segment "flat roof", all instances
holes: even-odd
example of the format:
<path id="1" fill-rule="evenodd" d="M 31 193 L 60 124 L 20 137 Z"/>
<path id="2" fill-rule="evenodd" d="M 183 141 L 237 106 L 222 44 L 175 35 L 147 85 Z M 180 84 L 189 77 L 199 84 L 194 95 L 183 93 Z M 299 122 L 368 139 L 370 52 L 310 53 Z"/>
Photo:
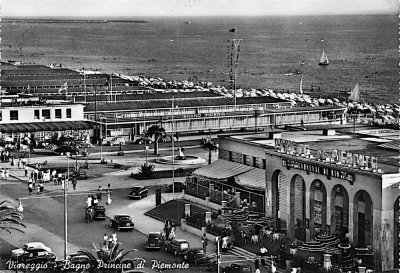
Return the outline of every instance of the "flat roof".
<path id="1" fill-rule="evenodd" d="M 388 141 L 376 134 L 374 138 L 365 138 L 355 134 L 355 138 L 353 138 L 353 134 L 340 129 L 336 131 L 335 135 L 329 136 L 323 134 L 323 130 L 297 131 L 283 131 L 279 132 L 282 139 L 289 140 L 295 142 L 307 144 L 313 155 L 316 156 L 318 150 L 321 149 L 330 154 L 333 149 L 348 151 L 352 153 L 363 154 L 369 156 L 373 156 L 377 157 L 378 167 L 385 173 L 398 173 L 400 165 L 400 158 L 398 150 L 381 147 L 382 143 Z M 267 134 L 239 134 L 241 135 L 221 136 L 222 137 L 235 139 L 241 141 L 254 143 L 266 149 L 275 149 L 275 139 L 268 139 Z"/>

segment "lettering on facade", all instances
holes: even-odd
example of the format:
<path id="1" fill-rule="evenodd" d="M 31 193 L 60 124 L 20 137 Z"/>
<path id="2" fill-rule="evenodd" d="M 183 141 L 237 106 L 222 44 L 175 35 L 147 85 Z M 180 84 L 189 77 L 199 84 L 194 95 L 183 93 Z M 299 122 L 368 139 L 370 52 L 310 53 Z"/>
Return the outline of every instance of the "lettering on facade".
<path id="1" fill-rule="evenodd" d="M 338 178 L 350 181 L 350 182 L 354 182 L 354 175 L 346 171 L 333 169 L 328 167 L 320 166 L 309 163 L 300 162 L 295 160 L 289 159 L 282 159 L 282 165 L 288 167 L 296 169 L 298 169 L 310 172 Z"/>
<path id="2" fill-rule="evenodd" d="M 210 113 L 194 114 L 187 114 L 183 115 L 183 118 L 196 118 L 207 117 L 211 117 L 224 116 L 227 114 L 223 112 L 216 112 L 214 113 Z"/>

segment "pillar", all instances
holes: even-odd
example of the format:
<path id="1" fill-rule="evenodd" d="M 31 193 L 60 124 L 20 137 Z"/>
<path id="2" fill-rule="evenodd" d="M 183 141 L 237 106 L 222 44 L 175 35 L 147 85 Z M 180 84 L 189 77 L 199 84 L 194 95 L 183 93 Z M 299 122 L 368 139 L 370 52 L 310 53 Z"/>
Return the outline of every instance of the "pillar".
<path id="1" fill-rule="evenodd" d="M 357 231 L 354 231 L 354 203 L 350 201 L 352 196 L 353 200 L 354 200 L 354 195 L 349 195 L 349 225 L 348 223 L 349 228 L 349 232 L 350 236 L 349 241 L 350 244 L 353 244 L 354 240 L 354 236 L 356 236 Z"/>
<path id="2" fill-rule="evenodd" d="M 240 203 L 241 201 L 240 196 L 240 192 L 236 191 L 235 194 L 235 198 L 237 207 L 240 207 Z"/>
<path id="3" fill-rule="evenodd" d="M 185 204 L 185 216 L 191 216 L 191 204 Z"/>
<path id="4" fill-rule="evenodd" d="M 307 220 L 308 218 L 310 223 L 311 221 L 310 210 L 310 191 L 307 187 L 307 183 L 305 183 L 307 181 L 304 181 L 305 185 L 306 189 L 305 198 L 305 216 Z M 309 224 L 308 228 L 306 228 L 306 240 L 309 241 L 311 236 L 310 232 L 311 228 L 311 226 L 313 227 L 313 225 L 311 225 Z"/>
<path id="5" fill-rule="evenodd" d="M 326 223 L 327 227 L 329 225 L 330 230 L 330 234 L 333 234 L 335 230 L 332 230 L 332 218 L 331 220 L 332 210 L 331 205 L 332 197 L 330 196 L 331 190 L 328 193 L 328 189 L 326 188 L 327 199 L 326 208 Z"/>
<path id="6" fill-rule="evenodd" d="M 208 211 L 207 211 L 205 216 L 205 220 L 206 224 L 210 224 L 211 222 L 211 218 L 212 212 Z"/>
<path id="7" fill-rule="evenodd" d="M 323 262 L 324 268 L 327 272 L 331 267 L 332 266 L 331 261 L 331 256 L 333 255 L 329 254 L 323 254 L 324 258 L 324 264 Z"/>

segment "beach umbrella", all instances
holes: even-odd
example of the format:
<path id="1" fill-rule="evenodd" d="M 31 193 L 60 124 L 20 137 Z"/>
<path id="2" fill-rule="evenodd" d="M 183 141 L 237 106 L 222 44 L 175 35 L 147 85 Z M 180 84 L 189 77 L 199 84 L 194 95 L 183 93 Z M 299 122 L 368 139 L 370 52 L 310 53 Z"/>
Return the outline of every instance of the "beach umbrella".
<path id="1" fill-rule="evenodd" d="M 300 97 L 299 97 L 296 99 L 300 102 L 304 102 L 304 99 Z"/>
<path id="2" fill-rule="evenodd" d="M 325 103 L 325 99 L 321 98 L 317 99 L 317 102 L 321 104 L 324 104 Z"/>
<path id="3" fill-rule="evenodd" d="M 330 104 L 333 104 L 333 101 L 330 99 L 326 99 L 326 102 Z"/>
<path id="4" fill-rule="evenodd" d="M 350 102 L 346 105 L 350 108 L 354 108 L 355 106 L 351 103 Z"/>
<path id="5" fill-rule="evenodd" d="M 335 98 L 332 99 L 336 102 L 340 102 L 339 99 Z"/>
<path id="6" fill-rule="evenodd" d="M 358 104 L 357 103 L 356 108 L 359 110 L 364 110 L 364 107 L 362 105 Z"/>
<path id="7" fill-rule="evenodd" d="M 389 108 L 388 108 L 384 110 L 388 113 L 393 113 L 393 110 Z"/>
<path id="8" fill-rule="evenodd" d="M 310 104 L 312 103 L 311 99 L 307 97 L 304 97 L 304 101 Z"/>

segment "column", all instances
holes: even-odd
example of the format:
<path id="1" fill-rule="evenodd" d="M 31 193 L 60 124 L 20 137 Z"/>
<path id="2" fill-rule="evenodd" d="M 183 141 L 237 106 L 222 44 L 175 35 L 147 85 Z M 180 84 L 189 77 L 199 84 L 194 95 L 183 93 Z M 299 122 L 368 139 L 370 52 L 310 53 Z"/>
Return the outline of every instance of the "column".
<path id="1" fill-rule="evenodd" d="M 354 197 L 353 195 L 349 195 L 349 225 L 348 223 L 350 236 L 349 241 L 350 242 L 348 243 L 353 244 L 354 240 L 354 237 L 357 231 L 354 230 L 354 203 L 352 202 L 350 202 L 351 198 L 352 197 L 354 201 Z"/>
<path id="2" fill-rule="evenodd" d="M 328 189 L 326 189 L 327 193 L 326 214 L 326 225 L 329 225 L 330 230 L 330 234 L 333 234 L 335 230 L 332 230 L 331 215 L 331 196 L 329 194 Z"/>
<path id="3" fill-rule="evenodd" d="M 305 200 L 306 204 L 306 209 L 305 216 L 307 220 L 308 218 L 310 223 L 311 222 L 310 205 L 310 194 L 311 194 L 308 188 L 307 187 L 307 183 L 304 181 L 306 188 Z M 310 226 L 311 226 L 310 224 L 308 228 L 306 228 L 306 239 L 307 241 L 310 240 Z"/>
<path id="4" fill-rule="evenodd" d="M 240 203 L 241 201 L 240 197 L 240 193 L 241 192 L 237 191 L 235 193 L 235 198 L 237 207 L 240 207 Z"/>

